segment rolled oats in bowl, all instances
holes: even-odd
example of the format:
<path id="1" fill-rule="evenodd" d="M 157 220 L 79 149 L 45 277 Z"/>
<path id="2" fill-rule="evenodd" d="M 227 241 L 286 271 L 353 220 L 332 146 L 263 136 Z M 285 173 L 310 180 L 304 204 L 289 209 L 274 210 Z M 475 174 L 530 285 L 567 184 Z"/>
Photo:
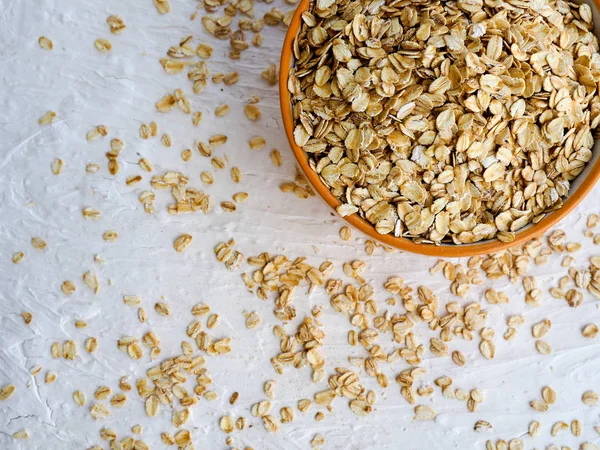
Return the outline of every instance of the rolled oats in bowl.
<path id="1" fill-rule="evenodd" d="M 337 210 L 342 217 L 356 213 L 372 224 L 378 233 L 406 237 L 418 243 L 471 243 L 494 238 L 510 243 L 525 225 L 539 222 L 547 213 L 560 208 L 569 193 L 570 182 L 580 174 L 591 157 L 595 131 L 600 120 L 600 101 L 597 90 L 600 79 L 600 58 L 598 40 L 593 34 L 592 11 L 589 5 L 562 1 L 533 0 L 385 1 L 316 0 L 302 15 L 302 24 L 293 46 L 294 59 L 288 80 L 294 124 L 294 141 L 308 156 L 310 166 L 341 203 Z"/>

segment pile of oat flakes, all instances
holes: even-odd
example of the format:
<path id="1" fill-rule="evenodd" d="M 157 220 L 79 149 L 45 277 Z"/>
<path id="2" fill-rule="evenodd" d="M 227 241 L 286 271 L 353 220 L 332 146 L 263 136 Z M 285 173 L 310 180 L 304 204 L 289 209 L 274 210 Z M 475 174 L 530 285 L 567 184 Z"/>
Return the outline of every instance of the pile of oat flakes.
<path id="1" fill-rule="evenodd" d="M 241 251 L 244 246 L 232 239 L 214 245 L 215 260 L 227 270 L 240 274 L 240 281 L 257 300 L 270 302 L 277 324 L 272 330 L 281 350 L 270 357 L 272 377 L 264 380 L 264 398 L 256 399 L 245 415 L 237 416 L 225 411 L 216 419 L 228 448 L 253 450 L 242 444 L 246 428 L 260 422 L 266 431 L 275 433 L 294 420 L 296 413 L 306 414 L 317 404 L 314 420 L 320 422 L 336 408 L 348 408 L 358 416 L 376 414 L 378 394 L 399 395 L 414 409 L 414 420 L 435 420 L 437 414 L 426 399 L 438 394 L 465 404 L 460 407 L 474 414 L 485 399 L 485 387 L 465 389 L 456 386 L 461 382 L 446 375 L 431 379 L 421 363 L 425 357 L 448 357 L 460 368 L 471 363 L 465 353 L 452 347 L 454 339 L 470 342 L 483 359 L 495 359 L 497 340 L 512 341 L 527 320 L 521 314 L 507 317 L 505 329 L 495 330 L 487 324 L 489 306 L 521 301 L 538 308 L 545 293 L 575 309 L 587 298 L 600 299 L 600 257 L 592 257 L 586 267 L 579 268 L 574 257 L 583 244 L 568 241 L 565 232 L 556 229 L 546 237 L 501 253 L 455 262 L 441 260 L 432 264 L 430 275 L 441 273 L 449 284 L 442 300 L 422 279 L 421 284 L 407 283 L 401 275 L 389 277 L 382 286 L 371 285 L 368 276 L 368 257 L 393 250 L 367 239 L 364 244 L 365 260 L 350 260 L 337 267 L 329 259 L 312 265 L 305 256 L 294 257 L 266 252 L 246 257 Z M 147 416 L 156 417 L 162 409 L 171 411 L 171 425 L 159 424 L 162 443 L 190 450 L 194 448 L 190 412 L 200 402 L 216 400 L 224 386 L 215 386 L 205 361 L 232 352 L 232 338 L 212 336 L 223 318 L 203 302 L 191 307 L 187 323 L 173 324 L 185 329 L 189 340 L 182 341 L 180 350 L 163 356 L 160 337 L 151 330 L 140 336 L 124 335 L 103 339 L 102 345 L 113 345 L 134 361 L 150 358 L 155 364 L 143 373 L 118 378 L 118 393 L 105 385 L 95 387 L 92 399 L 86 398 L 84 387 L 72 393 L 72 400 L 99 423 L 98 444 L 88 450 L 148 450 L 142 425 L 132 425 L 131 436 L 118 436 L 115 430 L 100 425 L 128 401 L 142 402 Z M 212 213 L 216 201 L 224 212 L 242 214 L 242 204 L 250 195 L 240 190 L 229 199 L 217 198 L 188 185 L 199 175 L 170 171 L 156 175 L 148 157 L 139 159 L 139 174 L 113 181 L 131 186 L 141 183 L 148 185 L 138 196 L 146 214 L 155 213 L 157 191 L 169 190 L 173 201 L 167 207 L 170 214 Z M 262 42 L 261 29 L 266 26 L 288 26 L 292 14 L 272 7 L 262 18 L 256 18 L 253 1 L 204 1 L 190 19 L 200 16 L 205 30 L 216 39 L 229 41 L 229 58 L 236 60 Z M 230 86 L 240 81 L 238 73 L 210 73 L 210 62 L 213 46 L 186 35 L 158 61 L 169 75 L 186 71 L 190 83 L 156 100 L 156 109 L 165 114 L 176 107 L 191 118 L 191 126 L 201 126 L 203 114 L 192 109 L 189 96 L 201 93 L 209 82 Z M 347 367 L 328 367 L 323 346 L 328 334 L 321 320 L 323 307 L 314 307 L 304 318 L 298 305 L 305 290 L 309 294 L 320 289 L 330 298 L 330 308 L 349 322 L 348 345 L 362 350 L 362 357 L 349 356 Z M 271 401 L 277 398 L 278 379 L 290 370 L 310 367 L 310 377 L 316 388 L 314 398 L 297 399 L 297 403 L 273 412 Z M 242 170 L 224 157 L 212 155 L 215 149 L 229 141 L 226 135 L 216 134 L 181 153 L 183 162 L 199 156 L 210 159 L 214 172 L 227 169 L 234 184 L 242 182 Z M 321 175 L 334 177 L 332 165 L 344 165 L 335 178 L 346 181 L 374 162 L 366 155 L 332 157 L 331 151 L 327 163 L 315 162 Z M 113 177 L 119 174 L 119 160 L 126 143 L 110 136 L 109 128 L 100 124 L 87 131 L 86 140 L 108 139 L 106 169 Z M 96 353 L 100 338 L 89 337 L 80 348 L 74 340 L 50 344 L 47 358 L 77 360 L 79 352 Z M 570 433 L 579 438 L 585 425 L 577 419 L 546 423 L 534 420 L 527 424 L 529 435 Z M 502 291 L 489 287 L 482 302 L 467 300 L 473 287 L 485 284 L 489 279 L 522 284 L 524 299 L 509 299 Z M 541 287 L 530 273 L 532 266 L 542 266 L 552 259 L 561 258 L 564 274 L 555 286 Z M 330 30 L 314 17 L 306 19 L 309 47 L 324 46 L 328 35 L 341 33 L 347 24 L 330 22 Z M 543 356 L 554 352 L 546 337 L 553 327 L 551 319 L 531 324 L 532 347 Z M 436 3 L 414 33 L 440 36 L 439 28 L 445 21 Z M 514 105 L 514 119 L 541 113 L 548 101 L 560 104 L 558 89 L 551 95 L 539 95 L 533 112 L 530 105 Z M 558 395 L 549 385 L 540 387 L 540 398 L 529 399 L 532 413 L 550 411 Z M 399 23 L 418 23 L 416 10 L 426 2 L 401 1 L 385 8 L 401 8 Z M 299 174 L 280 187 L 304 200 L 314 194 L 304 178 Z M 362 18 L 351 29 L 358 41 L 370 43 L 368 33 L 384 35 L 383 24 L 375 21 L 367 31 Z M 447 76 L 436 72 L 438 88 L 421 102 L 439 102 L 438 96 L 454 87 L 449 66 Z M 140 297 L 132 293 L 121 298 L 125 307 L 133 309 L 139 322 L 146 323 L 148 317 Z M 515 450 L 526 448 L 522 436 L 487 442 L 486 449 Z M 250 122 L 261 119 L 260 98 L 251 95 L 244 106 L 244 114 Z M 360 127 L 339 125 L 349 144 L 356 138 L 363 144 L 370 132 Z M 587 153 L 582 150 L 565 157 L 569 166 L 565 180 L 576 175 Z M 599 245 L 598 214 L 589 214 L 584 238 Z M 92 269 L 82 274 L 83 285 L 100 295 L 102 282 Z M 482 61 L 497 60 L 502 52 L 502 40 L 490 39 Z M 193 236 L 184 232 L 173 241 L 173 252 L 182 253 L 194 245 Z M 116 14 L 105 19 L 112 34 L 127 33 L 126 22 Z M 530 220 L 553 204 L 543 205 L 550 180 L 540 180 L 542 205 L 533 205 Z M 160 136 L 156 121 L 140 126 L 139 137 L 144 140 Z M 248 330 L 263 326 L 263 319 L 257 311 L 243 311 Z M 60 287 L 63 296 L 75 295 L 81 280 L 65 280 Z M 349 48 L 336 36 L 330 46 L 334 55 L 345 58 Z M 269 66 L 260 75 L 267 85 L 277 85 L 277 67 Z M 14 384 L 0 385 L 0 402 L 20 394 Z M 447 113 L 438 131 L 452 134 L 459 125 Z M 599 329 L 594 323 L 585 323 L 579 331 L 587 339 L 596 339 Z M 590 406 L 599 404 L 598 393 L 590 388 L 583 393 L 581 403 Z M 163 317 L 173 316 L 172 308 L 163 298 L 152 307 Z M 494 424 L 473 415 L 474 432 L 490 431 Z M 81 211 L 82 220 L 99 220 L 103 212 L 88 206 Z M 336 3 L 317 2 L 323 20 L 335 13 Z M 313 448 L 327 448 L 326 437 L 316 432 L 308 444 Z M 158 14 L 171 14 L 170 0 L 153 0 Z M 362 6 L 361 2 L 338 2 L 338 9 L 348 14 Z M 218 118 L 228 114 L 230 107 L 215 98 L 214 113 Z M 477 15 L 478 1 L 458 1 L 459 8 Z M 39 119 L 40 126 L 48 126 L 61 114 L 50 110 Z M 252 150 L 265 148 L 267 139 L 257 135 L 247 142 Z M 98 52 L 112 52 L 112 43 L 105 38 L 93 43 Z M 473 102 L 496 108 L 488 95 L 476 93 Z M 206 170 L 198 176 L 204 185 L 216 183 L 214 173 Z M 25 250 L 12 254 L 13 264 L 28 264 Z M 414 49 L 406 48 L 406 55 L 399 54 L 396 63 L 406 67 Z M 117 230 L 107 229 L 101 237 L 108 243 L 119 239 Z M 283 155 L 274 148 L 269 155 L 274 166 L 280 167 Z M 399 360 L 408 365 L 391 379 L 387 374 Z M 48 244 L 40 237 L 31 238 L 31 247 L 42 251 Z M 338 231 L 342 241 L 353 240 L 352 230 L 344 226 Z M 59 177 L 65 162 L 57 158 L 49 169 Z M 580 450 L 598 450 L 596 443 L 582 439 Z M 39 37 L 40 48 L 52 51 L 52 39 Z M 35 312 L 22 312 L 25 327 L 35 321 Z M 508 208 L 507 230 L 497 229 L 503 234 L 518 220 Z M 103 170 L 99 163 L 89 163 L 85 169 L 89 174 Z M 53 384 L 59 374 L 45 371 L 44 383 Z M 171 147 L 172 139 L 168 133 L 160 134 L 161 145 Z M 423 177 L 447 177 L 452 184 L 451 169 Z M 376 380 L 381 392 L 364 387 L 369 378 Z M 369 109 L 370 100 L 359 93 L 355 101 Z M 314 94 L 329 89 L 329 96 L 334 88 L 319 82 Z M 14 439 L 28 439 L 28 432 L 23 429 L 13 434 Z M 378 54 L 381 47 L 365 45 L 363 52 Z M 495 19 L 501 30 L 507 18 L 501 12 Z M 584 129 L 597 113 L 595 104 L 593 116 L 583 114 Z M 241 394 L 234 391 L 228 401 L 233 408 Z M 580 96 L 590 102 L 598 101 L 587 91 Z M 42 365 L 31 369 L 33 377 L 43 373 Z M 583 23 L 588 23 L 585 7 L 579 9 Z M 395 81 L 375 90 L 396 89 Z M 372 14 L 385 3 L 371 2 Z M 496 9 L 503 3 L 495 0 L 485 3 Z M 407 136 L 394 137 L 402 148 Z M 373 221 L 383 228 L 388 217 Z M 76 321 L 76 328 L 86 328 L 86 321 Z M 446 223 L 460 241 L 462 234 Z M 492 128 L 500 134 L 502 127 L 498 121 Z M 578 140 L 586 149 L 587 136 Z M 363 193 L 349 193 L 364 201 Z M 434 332 L 436 337 L 425 337 L 425 331 Z M 469 174 L 453 174 L 464 180 Z M 451 2 L 445 8 L 458 8 Z M 600 425 L 593 426 L 600 436 Z"/>
<path id="2" fill-rule="evenodd" d="M 480 0 L 430 1 L 399 0 L 392 2 L 316 0 L 303 15 L 303 24 L 294 44 L 294 66 L 290 70 L 288 88 L 292 96 L 295 143 L 307 153 L 311 167 L 341 204 L 336 209 L 342 217 L 357 213 L 373 225 L 378 233 L 410 238 L 419 243 L 470 243 L 496 238 L 507 243 L 514 240 L 516 232 L 562 206 L 563 199 L 569 194 L 570 182 L 580 174 L 592 155 L 593 132 L 600 122 L 600 100 L 596 86 L 600 78 L 600 57 L 598 39 L 594 37 L 591 6 L 561 1 Z"/>

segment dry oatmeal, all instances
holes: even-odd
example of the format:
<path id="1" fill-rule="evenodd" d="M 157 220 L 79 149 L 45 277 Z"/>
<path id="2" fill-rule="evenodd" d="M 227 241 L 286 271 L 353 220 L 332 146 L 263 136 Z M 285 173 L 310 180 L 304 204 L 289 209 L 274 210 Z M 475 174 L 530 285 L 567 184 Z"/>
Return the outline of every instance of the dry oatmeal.
<path id="1" fill-rule="evenodd" d="M 169 432 L 127 424 L 134 436 L 119 436 L 114 428 L 99 427 L 100 444 L 88 448 L 148 450 L 140 434 L 158 431 L 164 444 L 190 449 L 202 430 L 191 425 L 194 406 L 210 400 L 212 428 L 221 427 L 227 448 L 251 450 L 244 431 L 262 424 L 267 432 L 291 433 L 290 422 L 313 418 L 326 433 L 341 403 L 359 417 L 376 413 L 378 398 L 407 403 L 405 411 L 416 420 L 436 421 L 440 395 L 477 414 L 491 386 L 460 386 L 459 370 L 480 370 L 488 360 L 503 355 L 513 339 L 529 339 L 526 351 L 547 355 L 563 353 L 560 328 L 548 319 L 533 319 L 514 304 L 524 297 L 525 307 L 546 305 L 547 293 L 574 308 L 589 300 L 586 291 L 600 299 L 600 255 L 578 262 L 576 252 L 584 247 L 557 229 L 546 240 L 536 239 L 518 248 L 465 261 L 437 261 L 430 271 L 448 280 L 450 293 L 469 300 L 448 299 L 424 279 L 417 286 L 391 275 L 382 286 L 372 285 L 366 264 L 373 258 L 314 263 L 304 256 L 293 259 L 266 252 L 245 258 L 233 238 L 214 247 L 217 262 L 239 273 L 249 293 L 274 304 L 249 303 L 243 309 L 214 311 L 204 302 L 187 309 L 191 316 L 181 324 L 181 299 L 121 292 L 125 314 L 134 314 L 144 326 L 116 336 L 97 328 L 99 318 L 73 312 L 63 319 L 74 340 L 51 342 L 44 366 L 27 367 L 26 374 L 36 377 L 44 371 L 47 386 L 57 381 L 56 369 L 62 381 L 73 383 L 69 395 L 96 420 L 120 418 L 118 409 L 136 401 L 155 422 L 167 418 Z M 469 242 L 494 235 L 509 241 L 515 230 L 561 204 L 560 193 L 587 161 L 591 130 L 597 124 L 597 43 L 585 37 L 591 25 L 591 10 L 557 2 L 533 1 L 459 0 L 455 2 L 355 2 L 319 0 L 304 17 L 304 28 L 295 52 L 301 66 L 289 85 L 303 93 L 296 97 L 297 134 L 313 157 L 313 167 L 345 203 L 341 211 L 356 209 L 382 232 L 396 232 L 420 242 Z M 245 138 L 208 133 L 192 145 L 162 116 L 160 133 L 156 122 L 142 123 L 128 158 L 121 140 L 109 134 L 108 126 L 86 124 L 88 145 L 106 154 L 111 182 L 123 182 L 149 215 L 155 213 L 161 190 L 172 194 L 168 214 L 209 213 L 218 203 L 224 212 L 243 214 L 249 193 L 221 190 L 224 184 L 252 182 L 257 172 L 234 154 L 236 144 L 247 141 L 250 150 L 266 150 L 273 137 L 261 125 L 261 107 L 268 125 L 273 107 L 252 94 L 242 106 L 229 98 L 193 99 L 196 106 L 227 123 L 243 113 L 253 123 Z M 263 44 L 262 26 L 288 26 L 292 13 L 272 8 L 265 14 L 253 0 L 214 2 L 204 0 L 196 11 L 209 34 L 226 42 L 230 58 L 247 61 L 244 51 Z M 187 74 L 196 95 L 208 86 L 223 91 L 239 82 L 235 89 L 251 86 L 247 65 L 236 66 L 242 74 L 220 66 L 224 48 L 206 44 L 185 35 L 158 60 L 166 74 Z M 263 395 L 251 399 L 252 390 L 209 374 L 210 359 L 245 349 L 237 332 L 251 333 L 252 339 L 263 339 L 272 331 L 279 348 L 261 360 Z M 77 274 L 65 272 L 51 288 L 73 305 L 81 294 L 114 295 L 118 286 L 100 266 L 86 272 L 76 287 Z M 104 246 L 114 270 L 114 249 L 130 244 L 127 225 L 115 220 L 114 209 L 103 202 L 101 210 L 85 206 L 82 218 L 98 220 L 91 239 Z M 580 401 L 592 410 L 600 400 L 592 385 L 574 391 L 543 387 L 538 399 L 520 398 L 522 408 L 559 413 L 564 401 Z M 121 353 L 115 377 L 86 386 L 69 379 L 68 366 L 82 366 L 115 346 Z M 349 369 L 327 363 L 327 314 L 343 314 L 350 326 L 347 333 Z M 522 421 L 520 433 L 539 434 L 584 436 L 591 424 L 566 415 L 544 422 Z M 11 249 L 15 272 L 55 255 L 57 239 L 45 234 L 33 238 L 27 257 L 16 246 L 28 248 L 25 240 Z M 191 116 L 193 126 L 200 126 L 203 117 L 183 91 L 174 87 L 155 104 L 157 112 Z M 205 235 L 180 234 L 181 230 L 170 235 L 167 251 L 183 253 L 188 262 L 204 258 Z M 544 265 L 556 253 L 565 275 L 550 288 L 528 271 L 532 263 Z M 57 152 L 42 163 L 56 175 L 83 170 L 83 164 Z M 282 179 L 281 190 L 305 199 L 315 194 L 301 173 Z M 254 67 L 254 79 L 267 99 L 266 84 L 277 85 L 278 67 L 268 61 Z M 279 376 L 296 368 L 315 383 L 313 391 L 290 397 L 289 376 Z M 573 336 L 591 347 L 599 328 L 588 318 L 572 325 Z M 47 318 L 29 304 L 17 310 L 18 325 L 36 328 Z M 161 144 L 175 152 L 173 158 L 191 173 L 166 171 L 154 149 Z M 21 401 L 22 381 L 5 379 L 0 384 L 0 400 Z M 173 346 L 153 328 L 159 321 L 187 333 Z M 456 374 L 457 380 L 428 373 L 431 353 Z M 486 449 L 523 450 L 524 441 L 517 438 L 486 442 Z M 113 14 L 105 20 L 116 43 L 126 28 L 122 17 Z M 471 416 L 469 427 L 476 432 L 492 432 L 492 418 Z M 155 0 L 147 6 L 155 16 L 171 12 L 171 0 Z M 500 282 L 475 291 L 487 278 L 518 283 L 520 299 Z M 600 242 L 600 234 L 593 236 L 599 215 L 588 214 L 585 238 Z M 326 436 L 312 432 L 303 437 L 315 449 L 326 445 Z M 346 225 L 339 230 L 339 239 L 353 246 L 360 241 Z M 99 164 L 87 163 L 85 177 L 107 179 Z M 215 189 L 216 199 L 188 185 L 198 176 L 207 189 Z M 301 298 L 304 287 L 308 295 L 325 289 L 329 302 Z M 22 440 L 31 434 L 20 425 L 4 434 Z M 510 302 L 510 308 L 496 331 L 491 319 Z M 269 157 L 275 167 L 283 166 L 282 154 L 272 147 Z M 386 247 L 367 239 L 364 244 L 367 255 Z M 49 110 L 38 122 L 50 126 L 58 115 Z M 108 39 L 95 41 L 98 51 L 113 51 Z M 208 289 L 196 301 L 219 302 Z M 191 163 L 195 147 L 199 151 L 202 169 Z M 249 329 L 230 333 L 234 322 Z M 52 134 L 64 124 L 39 129 Z M 534 137 L 545 145 L 532 150 Z M 582 443 L 581 449 L 596 449 L 592 443 Z M 124 49 L 114 45 L 115 58 Z"/>
<path id="2" fill-rule="evenodd" d="M 356 213 L 374 225 L 378 233 L 406 237 L 418 242 L 471 243 L 495 237 L 503 241 L 513 241 L 515 232 L 561 206 L 572 182 L 591 158 L 592 132 L 600 121 L 600 98 L 596 95 L 600 60 L 589 9 L 569 3 L 511 2 L 510 10 L 503 2 L 462 1 L 387 5 L 364 2 L 335 3 L 318 0 L 303 15 L 303 25 L 294 44 L 295 65 L 290 71 L 288 87 L 292 95 L 295 143 L 309 155 L 311 167 L 341 203 L 337 209 L 342 217 Z"/>

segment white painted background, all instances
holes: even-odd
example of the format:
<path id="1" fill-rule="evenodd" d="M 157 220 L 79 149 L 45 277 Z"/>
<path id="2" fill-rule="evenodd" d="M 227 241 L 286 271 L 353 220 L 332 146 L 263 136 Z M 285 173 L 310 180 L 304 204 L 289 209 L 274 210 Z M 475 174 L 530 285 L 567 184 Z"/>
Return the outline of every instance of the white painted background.
<path id="1" fill-rule="evenodd" d="M 199 21 L 188 20 L 197 2 L 174 0 L 171 14 L 159 17 L 150 0 L 97 2 L 45 0 L 4 0 L 0 14 L 0 137 L 0 386 L 13 382 L 18 388 L 13 398 L 0 403 L 0 449 L 85 449 L 97 444 L 109 448 L 99 437 L 101 427 L 115 428 L 120 439 L 130 435 L 131 425 L 144 425 L 143 440 L 153 449 L 165 448 L 159 433 L 173 430 L 166 408 L 155 418 L 146 418 L 142 401 L 133 390 L 124 408 L 102 421 L 94 421 L 88 412 L 95 388 L 105 383 L 117 393 L 119 377 L 130 373 L 132 384 L 152 365 L 148 355 L 136 363 L 115 348 L 121 335 L 141 336 L 151 329 L 161 338 L 162 357 L 178 355 L 193 304 L 206 301 L 221 317 L 221 325 L 211 333 L 216 337 L 231 336 L 233 353 L 207 361 L 219 399 L 211 403 L 201 400 L 188 423 L 197 449 L 228 449 L 217 421 L 223 414 L 244 415 L 254 427 L 232 434 L 236 446 L 265 450 L 307 448 L 316 432 L 327 436 L 326 449 L 482 449 L 488 439 L 523 437 L 526 448 L 542 449 L 553 443 L 577 448 L 583 440 L 599 442 L 593 426 L 600 423 L 600 407 L 583 406 L 579 397 L 587 389 L 600 390 L 600 345 L 581 336 L 581 326 L 599 320 L 596 300 L 588 294 L 577 310 L 551 298 L 545 289 L 541 308 L 526 307 L 522 286 L 490 281 L 463 300 L 452 297 L 447 280 L 427 274 L 435 259 L 378 250 L 371 258 L 364 253 L 364 238 L 356 233 L 349 243 L 338 238 L 341 223 L 317 197 L 302 200 L 278 190 L 280 183 L 294 178 L 294 162 L 281 126 L 277 91 L 259 78 L 261 70 L 278 61 L 284 29 L 264 28 L 264 46 L 247 50 L 239 62 L 228 59 L 228 43 L 206 36 Z M 483 301 L 496 335 L 497 354 L 493 362 L 482 359 L 475 342 L 452 341 L 450 347 L 464 351 L 470 362 L 463 368 L 427 352 L 422 365 L 429 383 L 442 374 L 451 375 L 457 388 L 484 390 L 485 400 L 476 413 L 469 413 L 465 403 L 443 398 L 437 387 L 433 398 L 418 400 L 439 412 L 436 422 L 413 422 L 413 408 L 401 397 L 395 381 L 384 391 L 363 373 L 362 383 L 379 394 L 375 412 L 366 418 L 354 417 L 343 398 L 335 400 L 333 413 L 317 424 L 314 407 L 275 434 L 267 434 L 248 408 L 263 398 L 262 385 L 269 378 L 278 382 L 273 414 L 326 387 L 310 383 L 310 369 L 287 369 L 283 377 L 275 375 L 268 360 L 278 352 L 278 342 L 270 330 L 278 321 L 271 315 L 272 301 L 263 302 L 247 293 L 238 273 L 228 272 L 212 255 L 215 244 L 233 237 L 246 257 L 265 251 L 290 257 L 307 256 L 314 265 L 330 258 L 341 277 L 341 263 L 360 258 L 369 264 L 365 276 L 376 288 L 376 301 L 385 310 L 383 282 L 389 275 L 401 275 L 413 288 L 425 283 L 444 301 Z M 218 203 L 243 189 L 251 196 L 234 214 L 222 213 L 218 207 L 209 215 L 169 216 L 170 192 L 157 191 L 157 213 L 147 216 L 136 197 L 149 186 L 149 178 L 136 164 L 142 155 L 152 161 L 156 173 L 179 169 L 190 177 L 190 185 L 210 192 Z M 202 95 L 194 96 L 185 74 L 167 75 L 157 61 L 169 47 L 190 34 L 216 47 L 209 64 L 212 73 L 239 70 L 241 77 L 237 86 L 211 85 Z M 324 306 L 326 370 L 348 365 L 347 356 L 365 356 L 365 351 L 346 344 L 349 321 L 329 308 L 329 298 L 320 290 L 305 296 L 305 286 L 297 290 L 295 301 L 300 321 L 314 305 Z M 226 168 L 209 188 L 201 186 L 199 172 L 213 169 L 196 151 L 191 162 L 183 163 L 179 152 L 216 133 L 228 134 L 229 142 L 215 152 L 242 168 L 243 182 L 234 186 Z M 578 268 L 587 267 L 587 258 L 599 251 L 583 234 L 586 213 L 597 212 L 598 188 L 560 225 L 572 240 L 586 243 L 576 257 Z M 198 129 L 179 109 L 165 115 L 154 111 L 154 103 L 164 94 L 180 86 L 206 118 Z M 547 317 L 554 324 L 546 340 L 554 347 L 553 356 L 540 356 L 535 350 L 530 326 Z M 174 138 L 172 148 L 164 148 L 157 139 L 142 141 L 138 135 L 139 124 L 153 120 Z M 548 413 L 535 413 L 528 405 L 546 384 L 555 388 L 559 398 Z M 544 289 L 554 284 L 565 272 L 557 255 L 547 265 L 533 270 Z M 108 174 L 105 155 L 113 136 L 125 141 L 118 177 Z M 74 339 L 80 351 L 75 362 L 50 358 L 51 343 Z M 566 431 L 552 439 L 549 427 L 558 420 L 569 422 L 577 417 L 584 426 L 579 440 Z M 262 120 L 250 124 L 241 109 L 250 94 L 261 96 Z M 122 304 L 123 294 L 139 295 L 149 316 L 147 324 L 139 324 L 135 311 Z M 527 321 L 510 344 L 502 339 L 508 316 L 522 313 Z M 481 292 L 490 286 L 509 294 L 509 305 L 487 306 Z M 105 20 L 109 14 L 121 14 L 128 28 L 121 36 L 110 35 Z M 101 293 L 95 297 L 80 278 L 89 269 L 99 273 Z M 193 234 L 193 244 L 183 255 L 173 251 L 172 241 L 183 232 Z M 264 322 L 257 330 L 245 329 L 243 311 L 260 311 Z M 88 144 L 85 132 L 101 123 L 109 128 L 109 137 Z M 175 311 L 172 317 L 164 319 L 152 310 L 162 294 Z M 80 209 L 88 206 L 100 209 L 104 216 L 97 222 L 82 220 Z M 94 49 L 93 41 L 101 36 L 112 41 L 113 52 L 105 56 Z M 268 147 L 255 153 L 246 142 L 258 134 L 267 138 Z M 52 126 L 40 127 L 36 120 L 49 109 L 60 117 Z M 542 434 L 534 440 L 526 436 L 528 423 L 535 419 L 543 424 Z M 274 146 L 282 152 L 285 164 L 279 169 L 270 164 L 269 153 Z M 479 419 L 493 423 L 493 433 L 475 434 L 472 426 Z M 91 356 L 82 347 L 87 336 L 99 338 L 99 350 Z M 76 407 L 71 394 L 79 388 L 89 398 L 85 408 Z M 67 278 L 76 282 L 78 291 L 69 298 L 59 288 Z M 41 34 L 54 40 L 53 52 L 42 51 L 36 41 Z M 232 111 L 226 118 L 214 118 L 214 107 L 228 102 Z M 29 245 L 33 236 L 45 238 L 49 247 L 41 253 Z M 65 169 L 57 178 L 49 169 L 55 157 L 63 158 Z M 392 380 L 406 365 L 401 362 L 382 367 Z M 145 181 L 134 187 L 126 187 L 124 178 L 141 172 Z M 120 238 L 114 244 L 102 241 L 102 232 L 117 229 Z M 42 379 L 49 369 L 59 374 L 56 383 L 47 386 Z M 25 428 L 31 439 L 15 442 L 11 434 Z M 85 172 L 87 162 L 101 163 L 101 171 L 92 175 Z M 22 263 L 15 266 L 10 260 L 16 250 L 27 253 Z M 420 323 L 418 335 L 425 344 L 433 334 Z M 26 327 L 19 314 L 31 310 L 35 319 Z M 259 15 L 274 5 L 286 11 L 293 6 L 258 4 Z M 234 390 L 241 394 L 234 408 L 227 401 Z M 79 330 L 73 326 L 76 319 L 87 320 L 88 328 Z M 379 341 L 389 352 L 393 347 L 389 335 Z M 28 373 L 36 364 L 44 368 L 36 378 Z M 96 253 L 105 259 L 105 265 L 93 263 Z"/>

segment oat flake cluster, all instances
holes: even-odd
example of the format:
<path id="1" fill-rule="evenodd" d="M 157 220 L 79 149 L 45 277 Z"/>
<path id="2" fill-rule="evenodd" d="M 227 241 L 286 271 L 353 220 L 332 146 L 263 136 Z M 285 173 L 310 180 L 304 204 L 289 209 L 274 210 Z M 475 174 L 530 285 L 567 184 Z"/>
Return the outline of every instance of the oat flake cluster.
<path id="1" fill-rule="evenodd" d="M 342 217 L 356 213 L 374 225 L 378 233 L 406 237 L 418 242 L 471 243 L 496 237 L 503 241 L 513 241 L 515 232 L 561 206 L 573 179 L 579 175 L 592 156 L 593 132 L 600 120 L 597 84 L 600 79 L 600 56 L 597 38 L 593 34 L 591 7 L 563 1 L 510 1 L 494 0 L 424 1 L 418 0 L 378 1 L 316 0 L 302 16 L 302 27 L 294 43 L 295 66 L 291 69 L 288 87 L 292 95 L 295 143 L 308 154 L 310 164 L 340 203 L 337 210 Z"/>

